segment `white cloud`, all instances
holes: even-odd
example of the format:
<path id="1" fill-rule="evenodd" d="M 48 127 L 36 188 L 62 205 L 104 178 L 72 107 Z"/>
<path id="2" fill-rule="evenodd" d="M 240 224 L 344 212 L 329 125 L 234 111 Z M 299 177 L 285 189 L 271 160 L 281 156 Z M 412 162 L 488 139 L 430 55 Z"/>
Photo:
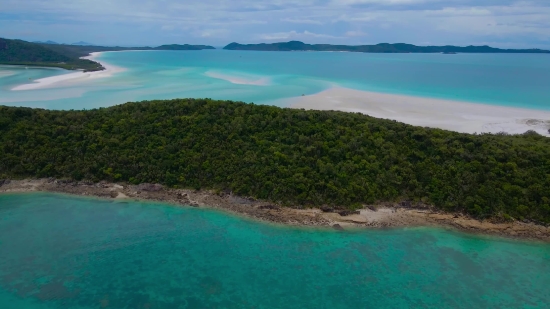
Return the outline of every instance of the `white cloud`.
<path id="1" fill-rule="evenodd" d="M 299 32 L 293 30 L 288 32 L 283 32 L 263 34 L 257 36 L 261 39 L 272 41 L 275 40 L 291 40 L 295 39 L 316 38 L 340 38 L 330 35 L 324 34 L 320 34 L 307 31 Z"/>
<path id="2" fill-rule="evenodd" d="M 302 24 L 316 24 L 318 25 L 323 24 L 319 21 L 311 19 L 295 18 L 284 18 L 280 20 L 283 22 L 293 23 Z"/>
<path id="3" fill-rule="evenodd" d="M 368 34 L 361 31 L 347 31 L 345 34 L 345 36 L 350 37 L 360 37 L 365 36 Z"/>
<path id="4" fill-rule="evenodd" d="M 95 41 L 94 38 L 117 43 L 123 38 L 129 42 L 144 44 L 170 40 L 177 37 L 190 43 L 200 40 L 205 43 L 222 44 L 232 41 L 304 39 L 328 43 L 334 42 L 355 44 L 367 37 L 371 43 L 399 41 L 417 44 L 428 41 L 435 43 L 466 44 L 484 41 L 513 45 L 546 44 L 550 39 L 550 1 L 546 0 L 369 0 L 138 0 L 0 0 L 0 13 L 3 17 L 0 21 L 0 36 L 17 35 L 24 39 L 52 39 L 63 42 L 76 40 Z M 368 36 L 357 29 L 368 31 Z"/>

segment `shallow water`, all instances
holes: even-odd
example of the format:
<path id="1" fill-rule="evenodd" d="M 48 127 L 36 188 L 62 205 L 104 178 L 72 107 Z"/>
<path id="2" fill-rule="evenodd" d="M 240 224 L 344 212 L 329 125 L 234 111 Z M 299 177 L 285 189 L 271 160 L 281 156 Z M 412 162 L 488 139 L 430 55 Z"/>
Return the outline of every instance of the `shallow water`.
<path id="1" fill-rule="evenodd" d="M 40 193 L 0 195 L 0 308 L 32 309 L 37 308 L 544 308 L 550 301 L 550 245 L 473 236 L 436 229 L 420 228 L 416 229 L 340 231 L 275 226 L 261 223 L 216 211 L 144 202 L 117 202 Z"/>
<path id="2" fill-rule="evenodd" d="M 65 83 L 57 88 L 11 91 L 13 87 L 38 78 L 33 69 L 19 70 L 13 75 L 14 70 L 0 66 L 0 104 L 58 109 L 85 109 L 108 106 L 133 101 L 190 97 L 238 100 L 263 104 L 285 105 L 285 99 L 319 92 L 335 85 L 354 89 L 439 98 L 546 110 L 550 109 L 550 55 L 539 54 L 379 54 L 312 52 L 269 52 L 209 50 L 205 51 L 139 51 L 102 53 L 99 60 L 128 69 L 111 77 L 94 79 L 82 83 L 70 84 Z M 53 74 L 59 74 L 59 70 L 49 70 Z"/>

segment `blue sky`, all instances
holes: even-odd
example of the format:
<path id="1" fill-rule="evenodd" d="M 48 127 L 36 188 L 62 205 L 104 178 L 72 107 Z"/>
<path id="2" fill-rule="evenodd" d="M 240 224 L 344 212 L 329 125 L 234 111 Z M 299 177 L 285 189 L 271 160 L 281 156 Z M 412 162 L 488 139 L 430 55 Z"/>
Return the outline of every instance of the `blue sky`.
<path id="1" fill-rule="evenodd" d="M 273 42 L 299 40 L 309 43 L 358 44 L 391 43 L 402 42 L 420 45 L 440 45 L 444 44 L 465 45 L 488 45 L 500 47 L 527 47 L 550 48 L 550 0 L 513 1 L 509 0 L 294 0 L 190 0 L 186 1 L 166 0 L 0 0 L 0 37 L 34 40 L 52 40 L 64 43 L 80 41 L 109 45 L 158 45 L 168 43 L 208 44 L 216 46 L 223 46 L 233 41 L 242 43 Z"/>

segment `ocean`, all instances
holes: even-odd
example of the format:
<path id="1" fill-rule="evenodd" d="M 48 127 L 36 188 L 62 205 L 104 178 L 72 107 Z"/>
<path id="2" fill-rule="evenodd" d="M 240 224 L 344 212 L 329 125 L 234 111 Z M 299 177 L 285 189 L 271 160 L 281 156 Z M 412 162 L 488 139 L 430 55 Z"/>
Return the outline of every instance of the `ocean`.
<path id="1" fill-rule="evenodd" d="M 546 308 L 550 301 L 550 244 L 545 244 L 478 236 L 432 228 L 336 231 L 331 229 L 290 227 L 263 223 L 214 210 L 172 206 L 158 203 L 130 201 L 123 202 L 45 193 L 0 194 L 0 308 L 8 309 L 65 308 L 373 308 Z"/>
<path id="2" fill-rule="evenodd" d="M 545 308 L 550 301 L 550 245 L 546 244 L 472 235 L 432 228 L 336 231 L 329 229 L 288 227 L 262 223 L 218 211 L 145 202 L 102 200 L 41 193 L 0 195 L 0 308 L 34 309 L 39 308 L 473 308 Z M 317 93 L 333 87 L 550 111 L 550 56 L 530 54 L 378 54 L 303 52 L 213 51 L 161 51 L 111 52 L 101 54 L 98 60 L 125 69 L 108 77 L 64 81 L 46 88 L 12 91 L 16 87 L 42 78 L 69 74 L 61 69 L 0 66 L 0 105 L 36 107 L 52 109 L 77 110 L 111 106 L 131 101 L 193 97 L 243 101 L 285 107 L 289 99 Z"/>
<path id="3" fill-rule="evenodd" d="M 453 100 L 550 111 L 550 55 L 542 54 L 374 54 L 331 52 L 273 52 L 207 50 L 203 51 L 148 51 L 110 52 L 101 54 L 97 60 L 127 69 L 109 77 L 88 79 L 81 82 L 61 83 L 48 88 L 19 91 L 11 91 L 15 87 L 40 78 L 68 73 L 63 70 L 0 66 L 0 105 L 36 107 L 54 109 L 86 109 L 116 105 L 131 101 L 180 98 L 206 98 L 243 101 L 250 103 L 285 106 L 285 99 L 314 94 L 335 86 L 369 91 Z"/>

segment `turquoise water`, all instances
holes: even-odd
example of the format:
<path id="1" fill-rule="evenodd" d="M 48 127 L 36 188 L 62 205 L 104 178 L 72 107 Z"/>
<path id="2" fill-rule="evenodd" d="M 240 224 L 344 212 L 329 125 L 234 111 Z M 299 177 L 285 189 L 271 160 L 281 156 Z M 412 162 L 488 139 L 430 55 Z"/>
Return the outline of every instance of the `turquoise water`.
<path id="1" fill-rule="evenodd" d="M 333 86 L 339 86 L 362 90 L 448 99 L 546 110 L 550 108 L 550 56 L 533 54 L 378 54 L 311 52 L 265 52 L 211 50 L 207 51 L 154 51 L 114 52 L 101 54 L 99 60 L 128 69 L 111 77 L 100 78 L 56 88 L 15 91 L 9 90 L 15 86 L 38 78 L 35 69 L 22 70 L 0 67 L 0 104 L 58 109 L 79 109 L 109 106 L 130 101 L 192 97 L 239 100 L 264 104 L 285 105 L 285 99 L 319 92 Z M 50 70 L 51 74 L 59 74 L 59 70 Z"/>
<path id="2" fill-rule="evenodd" d="M 416 229 L 341 231 L 283 227 L 256 222 L 216 211 L 143 202 L 119 202 L 38 193 L 0 195 L 0 309 L 68 308 L 546 308 L 550 301 L 550 245 L 474 236 L 434 229 Z"/>

